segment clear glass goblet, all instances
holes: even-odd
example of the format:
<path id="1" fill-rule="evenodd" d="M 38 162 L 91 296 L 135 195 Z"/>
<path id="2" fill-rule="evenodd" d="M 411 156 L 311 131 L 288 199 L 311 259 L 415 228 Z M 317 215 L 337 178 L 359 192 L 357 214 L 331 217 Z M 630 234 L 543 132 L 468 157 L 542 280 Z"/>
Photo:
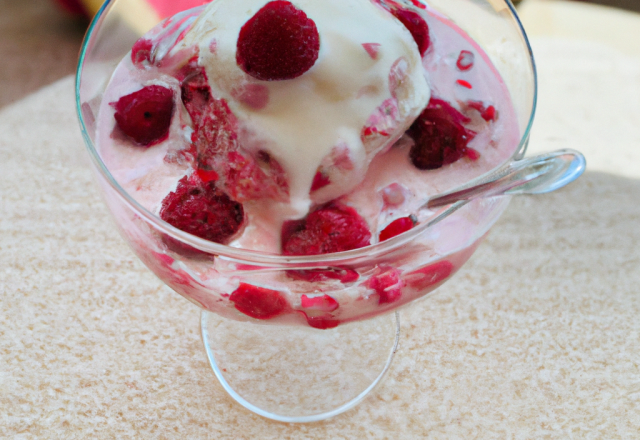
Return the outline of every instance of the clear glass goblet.
<path id="1" fill-rule="evenodd" d="M 76 83 L 77 107 L 82 131 L 102 193 L 120 232 L 139 258 L 166 284 L 202 309 L 201 332 L 210 364 L 224 388 L 242 405 L 265 417 L 288 422 L 316 421 L 341 413 L 361 401 L 381 379 L 391 363 L 399 338 L 398 308 L 424 296 L 444 283 L 464 264 L 510 202 L 508 196 L 483 198 L 420 215 L 418 225 L 409 231 L 381 243 L 346 252 L 315 256 L 284 256 L 239 249 L 207 241 L 175 228 L 144 207 L 115 180 L 96 148 L 96 120 L 108 81 L 119 63 L 141 36 L 167 17 L 141 0 L 108 0 L 90 25 L 81 51 Z M 524 156 L 536 102 L 536 72 L 528 41 L 511 3 L 503 0 L 433 0 L 427 8 L 465 31 L 486 53 L 509 90 L 516 114 L 520 137 L 511 157 L 497 168 L 504 168 Z M 263 294 L 263 303 L 256 308 L 237 299 L 246 289 L 256 289 Z M 383 299 L 374 285 L 397 286 L 392 299 Z M 465 184 L 479 182 L 496 172 L 495 168 Z M 415 0 L 407 3 L 421 12 L 425 5 Z M 141 16 L 139 5 L 147 7 Z"/>

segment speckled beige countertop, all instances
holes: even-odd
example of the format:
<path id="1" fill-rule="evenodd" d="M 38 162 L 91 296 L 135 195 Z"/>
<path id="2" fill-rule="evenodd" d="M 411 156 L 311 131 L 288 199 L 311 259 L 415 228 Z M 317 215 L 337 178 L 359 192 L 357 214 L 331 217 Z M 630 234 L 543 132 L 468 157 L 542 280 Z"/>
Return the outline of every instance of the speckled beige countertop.
<path id="1" fill-rule="evenodd" d="M 164 286 L 140 263 L 116 233 L 91 177 L 74 113 L 73 80 L 68 77 L 0 110 L 0 438 L 19 439 L 159 438 L 174 439 L 359 439 L 363 438 L 504 439 L 640 439 L 640 63 L 640 15 L 585 4 L 529 0 L 520 9 L 538 62 L 540 82 L 539 106 L 530 146 L 531 153 L 558 148 L 582 149 L 588 159 L 588 170 L 580 180 L 551 195 L 517 198 L 467 265 L 432 297 L 402 311 L 402 337 L 396 358 L 385 380 L 358 407 L 329 421 L 300 425 L 273 422 L 248 412 L 227 396 L 209 368 L 199 335 L 199 310 Z"/>

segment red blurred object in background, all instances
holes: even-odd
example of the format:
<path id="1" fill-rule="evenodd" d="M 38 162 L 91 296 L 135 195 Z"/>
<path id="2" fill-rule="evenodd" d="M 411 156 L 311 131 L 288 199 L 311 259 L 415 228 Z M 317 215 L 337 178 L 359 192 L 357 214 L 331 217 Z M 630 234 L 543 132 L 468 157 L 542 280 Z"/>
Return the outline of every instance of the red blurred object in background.
<path id="1" fill-rule="evenodd" d="M 80 16 L 88 17 L 89 15 L 87 11 L 83 5 L 82 5 L 80 0 L 55 0 L 55 2 L 59 4 L 62 8 L 73 15 Z"/>

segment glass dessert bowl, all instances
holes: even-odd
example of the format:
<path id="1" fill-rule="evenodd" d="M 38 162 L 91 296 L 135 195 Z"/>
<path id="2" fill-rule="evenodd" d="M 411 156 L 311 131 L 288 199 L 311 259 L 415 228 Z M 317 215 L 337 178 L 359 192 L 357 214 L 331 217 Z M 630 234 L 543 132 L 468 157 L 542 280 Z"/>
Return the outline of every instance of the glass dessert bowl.
<path id="1" fill-rule="evenodd" d="M 217 126 L 207 121 L 202 110 L 239 116 L 262 111 L 275 96 L 274 76 L 281 75 L 282 62 L 258 68 L 245 55 L 233 57 L 250 79 L 229 92 L 240 104 L 224 101 L 226 76 L 204 62 L 224 50 L 225 42 L 209 37 L 202 5 L 169 18 L 155 12 L 142 20 L 132 12 L 130 0 L 107 1 L 87 32 L 77 72 L 77 104 L 82 130 L 105 199 L 121 233 L 140 259 L 169 287 L 202 308 L 202 335 L 211 364 L 223 387 L 242 405 L 268 418 L 292 422 L 316 421 L 341 413 L 358 403 L 378 383 L 389 366 L 399 339 L 398 308 L 424 296 L 444 283 L 466 262 L 510 201 L 499 191 L 435 208 L 426 201 L 465 188 L 485 187 L 522 161 L 534 112 L 536 95 L 535 69 L 528 42 L 511 4 L 501 1 L 445 0 L 431 3 L 357 0 L 378 14 L 378 8 L 388 15 L 381 24 L 399 29 L 401 42 L 414 41 L 412 51 L 395 59 L 406 61 L 419 52 L 420 70 L 408 87 L 410 66 L 394 62 L 387 78 L 390 95 L 366 120 L 357 143 L 376 146 L 360 167 L 354 155 L 345 170 L 364 169 L 357 183 L 350 182 L 349 172 L 336 172 L 340 161 L 313 163 L 306 179 L 307 210 L 281 220 L 274 241 L 262 225 L 287 204 L 280 199 L 296 195 L 296 186 L 273 186 L 280 175 L 296 176 L 283 151 L 259 149 L 250 154 L 238 147 L 220 160 L 201 140 Z M 166 131 L 148 138 L 131 134 L 120 119 L 138 99 L 133 90 L 142 90 L 151 101 L 157 98 L 169 107 Z M 184 210 L 190 219 L 203 215 L 217 219 L 216 233 L 232 224 L 231 232 L 216 241 L 184 226 Z M 329 37 L 323 37 L 319 12 L 320 44 L 314 56 L 295 77 L 305 78 L 322 69 Z M 449 152 L 436 157 L 415 148 L 427 134 L 448 139 Z M 318 8 L 318 1 L 274 2 L 251 0 L 263 8 L 239 20 L 248 23 L 269 6 Z M 260 166 L 246 180 L 237 180 L 228 169 L 237 157 Z M 362 55 L 381 64 L 386 42 L 362 42 Z M 503 190 L 528 187 L 521 175 Z M 434 133 L 428 128 L 435 122 L 454 128 Z M 359 86 L 358 96 L 377 93 L 375 87 Z M 580 174 L 575 173 L 552 177 L 563 184 Z M 186 42 L 196 39 L 200 51 L 193 53 Z M 415 14 L 432 29 L 422 33 Z M 192 36 L 205 25 L 206 40 Z M 387 118 L 406 111 L 406 121 Z M 421 87 L 422 69 L 431 76 Z M 217 0 L 222 10 L 233 2 Z M 430 182 L 426 187 L 415 185 L 416 180 Z M 156 111 L 143 109 L 141 119 Z M 549 172 L 542 168 L 534 178 Z M 326 155 L 335 159 L 335 148 Z"/>

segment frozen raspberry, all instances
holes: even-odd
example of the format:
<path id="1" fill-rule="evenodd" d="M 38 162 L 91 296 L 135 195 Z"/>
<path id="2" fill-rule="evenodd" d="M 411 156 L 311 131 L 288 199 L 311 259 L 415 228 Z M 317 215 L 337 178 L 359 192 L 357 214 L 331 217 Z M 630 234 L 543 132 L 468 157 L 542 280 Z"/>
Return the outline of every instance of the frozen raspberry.
<path id="1" fill-rule="evenodd" d="M 287 200 L 289 195 L 289 188 L 285 172 L 279 163 L 265 151 L 258 151 L 256 157 L 237 151 L 232 151 L 227 154 L 225 162 L 220 164 L 226 189 L 230 195 L 240 201 L 245 201 L 266 198 L 283 201 Z"/>
<path id="2" fill-rule="evenodd" d="M 141 38 L 134 43 L 131 52 L 131 57 L 133 65 L 139 66 L 143 64 L 144 62 L 151 63 L 152 53 L 153 49 L 153 45 L 152 41 L 145 38 Z"/>
<path id="3" fill-rule="evenodd" d="M 284 171 L 279 163 L 265 151 L 259 151 L 253 156 L 241 150 L 238 141 L 238 121 L 224 99 L 217 99 L 212 96 L 205 71 L 194 60 L 181 71 L 182 81 L 182 100 L 193 122 L 192 142 L 197 152 L 197 168 L 215 171 L 219 177 L 218 186 L 239 202 L 264 198 L 270 198 L 276 200 L 287 200 L 289 193 L 288 182 Z"/>
<path id="4" fill-rule="evenodd" d="M 371 235 L 366 221 L 352 208 L 332 202 L 310 213 L 304 219 L 288 221 L 283 224 L 281 237 L 282 243 L 282 254 L 287 255 L 315 255 L 329 253 L 340 252 L 363 247 L 370 244 Z"/>
<path id="5" fill-rule="evenodd" d="M 396 219 L 388 225 L 380 232 L 379 237 L 379 242 L 387 240 L 411 229 L 415 226 L 416 222 L 412 216 L 409 216 Z"/>
<path id="6" fill-rule="evenodd" d="M 202 67 L 195 67 L 191 72 L 187 73 L 181 88 L 183 103 L 193 122 L 192 142 L 196 147 L 198 154 L 198 162 L 202 167 L 211 169 L 213 164 L 209 161 L 214 157 L 237 149 L 237 120 L 229 108 L 227 102 L 223 99 L 212 98 L 206 74 Z"/>
<path id="7" fill-rule="evenodd" d="M 268 81 L 293 79 L 308 71 L 315 63 L 318 57 L 320 42 L 319 34 L 315 24 L 304 12 L 296 8 L 292 3 L 282 0 L 276 0 L 268 3 L 243 25 L 240 31 L 237 43 L 236 61 L 239 67 L 248 74 L 256 79 Z"/>
<path id="8" fill-rule="evenodd" d="M 456 62 L 456 67 L 461 71 L 465 71 L 469 70 L 473 67 L 474 63 L 475 55 L 471 52 L 463 49 L 460 53 L 458 58 Z"/>
<path id="9" fill-rule="evenodd" d="M 490 105 L 486 106 L 483 102 L 479 101 L 468 101 L 466 104 L 467 107 L 472 109 L 478 111 L 483 119 L 488 122 L 497 120 L 497 112 L 494 106 Z"/>
<path id="10" fill-rule="evenodd" d="M 433 97 L 426 108 L 411 126 L 407 133 L 415 142 L 410 151 L 409 156 L 412 163 L 420 170 L 436 169 L 454 162 L 467 155 L 469 151 L 467 144 L 477 134 L 473 131 L 465 128 L 462 124 L 471 121 L 445 101 Z"/>
<path id="11" fill-rule="evenodd" d="M 189 177 L 185 176 L 179 182 L 175 191 L 167 195 L 163 201 L 160 213 L 161 218 L 176 228 L 204 239 L 218 243 L 225 244 L 238 232 L 244 222 L 244 212 L 241 204 L 231 199 L 216 187 L 215 181 L 204 182 L 195 176 Z"/>
<path id="12" fill-rule="evenodd" d="M 308 325 L 314 328 L 323 330 L 335 328 L 340 324 L 340 321 L 335 319 L 322 317 L 323 316 L 309 316 L 305 315 Z"/>
<path id="13" fill-rule="evenodd" d="M 343 283 L 349 283 L 357 281 L 359 277 L 358 272 L 350 269 L 344 269 L 336 268 L 334 269 L 325 269 L 303 270 L 291 270 L 287 271 L 287 275 L 292 278 L 298 280 L 312 282 L 320 282 L 332 280 L 337 280 Z"/>
<path id="14" fill-rule="evenodd" d="M 426 22 L 418 13 L 405 9 L 400 8 L 396 9 L 394 8 L 391 12 L 410 32 L 418 46 L 419 52 L 421 56 L 424 56 L 430 45 L 429 29 Z"/>
<path id="15" fill-rule="evenodd" d="M 317 171 L 312 182 L 311 188 L 310 191 L 312 192 L 324 187 L 330 184 L 330 180 L 329 177 L 320 171 Z"/>
<path id="16" fill-rule="evenodd" d="M 381 273 L 371 277 L 366 283 L 366 287 L 375 290 L 379 297 L 379 304 L 391 303 L 399 300 L 402 294 L 402 290 L 404 283 L 400 277 L 400 272 L 396 269 L 390 267 L 378 269 Z"/>
<path id="17" fill-rule="evenodd" d="M 450 261 L 444 260 L 411 272 L 405 275 L 404 279 L 409 286 L 418 290 L 423 290 L 433 286 L 445 280 L 452 274 L 454 267 Z"/>
<path id="18" fill-rule="evenodd" d="M 283 313 L 289 308 L 286 299 L 282 296 L 281 292 L 244 283 L 240 283 L 239 287 L 230 295 L 229 300 L 234 303 L 235 308 L 239 311 L 253 318 L 265 320 L 273 318 Z"/>
<path id="19" fill-rule="evenodd" d="M 211 181 L 215 181 L 219 179 L 219 176 L 215 171 L 211 170 L 200 169 L 196 169 L 195 172 L 196 176 L 204 183 L 210 182 Z"/>
<path id="20" fill-rule="evenodd" d="M 137 144 L 147 147 L 167 139 L 174 107 L 174 93 L 171 89 L 157 85 L 149 85 L 131 94 L 123 96 L 116 102 L 111 104 L 115 109 L 115 119 L 118 127 Z"/>
<path id="21" fill-rule="evenodd" d="M 309 310 L 321 312 L 332 312 L 338 308 L 339 308 L 339 304 L 335 299 L 330 296 L 325 294 L 321 296 L 309 297 L 306 295 L 301 295 L 301 307 Z"/>

